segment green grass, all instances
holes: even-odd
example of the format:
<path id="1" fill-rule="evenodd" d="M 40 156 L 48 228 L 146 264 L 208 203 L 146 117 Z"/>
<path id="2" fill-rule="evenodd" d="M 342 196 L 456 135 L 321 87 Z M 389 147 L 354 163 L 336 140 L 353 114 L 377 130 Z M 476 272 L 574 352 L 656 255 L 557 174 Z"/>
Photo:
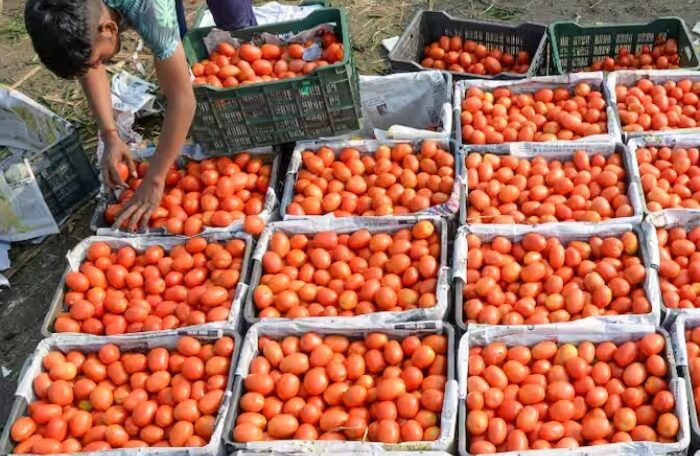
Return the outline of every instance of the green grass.
<path id="1" fill-rule="evenodd" d="M 500 6 L 494 6 L 484 13 L 489 16 L 502 21 L 515 21 L 520 13 L 521 12 L 516 9 Z"/>
<path id="2" fill-rule="evenodd" d="M 23 18 L 13 16 L 6 19 L 0 20 L 0 40 L 15 43 L 28 35 L 25 27 Z"/>

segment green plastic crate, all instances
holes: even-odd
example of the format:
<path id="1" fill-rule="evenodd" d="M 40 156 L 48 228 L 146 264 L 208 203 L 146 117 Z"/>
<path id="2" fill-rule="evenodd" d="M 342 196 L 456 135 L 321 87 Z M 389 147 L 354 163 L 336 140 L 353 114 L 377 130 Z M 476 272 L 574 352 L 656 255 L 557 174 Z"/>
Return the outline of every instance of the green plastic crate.
<path id="1" fill-rule="evenodd" d="M 665 38 L 675 38 L 678 42 L 678 49 L 680 60 L 680 67 L 687 69 L 697 69 L 700 65 L 697 55 L 693 47 L 691 38 L 685 22 L 681 19 L 676 17 L 664 17 L 642 24 L 612 24 L 589 26 L 581 26 L 573 22 L 564 21 L 552 23 L 549 27 L 552 49 L 553 68 L 556 74 L 564 74 L 572 72 L 583 71 L 592 65 L 593 61 L 609 56 L 614 57 L 622 47 L 629 48 L 633 54 L 643 45 L 653 45 L 657 36 L 661 35 Z"/>
<path id="2" fill-rule="evenodd" d="M 250 148 L 338 135 L 359 129 L 360 103 L 358 74 L 352 58 L 348 24 L 345 14 L 338 8 L 326 8 L 313 12 L 303 19 L 232 31 L 231 36 L 247 42 L 263 32 L 276 34 L 301 32 L 322 24 L 334 23 L 336 32 L 342 39 L 345 54 L 342 62 L 318 68 L 306 75 L 295 78 L 222 89 L 209 86 L 196 86 L 194 90 L 198 108 L 190 131 L 194 140 L 201 145 L 206 153 L 216 153 L 238 151 Z M 183 42 L 189 63 L 193 64 L 207 57 L 208 53 L 202 40 L 212 28 L 193 29 L 185 35 Z"/>

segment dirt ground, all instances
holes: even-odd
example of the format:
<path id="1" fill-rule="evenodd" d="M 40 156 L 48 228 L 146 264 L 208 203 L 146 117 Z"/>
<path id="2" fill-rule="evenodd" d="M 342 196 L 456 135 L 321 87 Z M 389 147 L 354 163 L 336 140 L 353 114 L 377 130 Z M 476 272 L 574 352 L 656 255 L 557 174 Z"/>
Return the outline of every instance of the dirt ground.
<path id="1" fill-rule="evenodd" d="M 546 23 L 559 20 L 574 20 L 583 23 L 608 22 L 641 22 L 660 16 L 682 16 L 691 28 L 700 18 L 700 0 L 671 0 L 641 2 L 634 0 L 467 0 L 332 0 L 332 5 L 347 7 L 355 56 L 362 74 L 387 73 L 386 53 L 381 47 L 380 40 L 399 34 L 417 11 L 422 9 L 445 10 L 456 16 L 488 21 L 535 22 Z M 87 203 L 63 225 L 60 234 L 48 238 L 38 245 L 13 245 L 11 252 L 13 267 L 8 274 L 13 288 L 0 291 L 0 425 L 4 425 L 12 403 L 18 377 L 24 362 L 41 338 L 40 328 L 65 265 L 64 254 L 78 242 L 91 234 L 88 226 L 94 203 Z M 0 0 L 0 84 L 14 86 L 69 120 L 79 128 L 86 150 L 93 157 L 96 143 L 94 125 L 89 115 L 86 102 L 76 82 L 60 80 L 40 66 L 23 25 L 22 13 L 25 0 Z M 124 60 L 137 41 L 132 35 L 125 40 L 124 49 L 114 68 L 135 72 L 134 65 Z M 198 1 L 185 0 L 191 22 Z M 141 126 L 147 138 L 152 134 L 150 127 L 159 123 L 151 121 Z M 148 64 L 145 77 L 153 77 Z"/>

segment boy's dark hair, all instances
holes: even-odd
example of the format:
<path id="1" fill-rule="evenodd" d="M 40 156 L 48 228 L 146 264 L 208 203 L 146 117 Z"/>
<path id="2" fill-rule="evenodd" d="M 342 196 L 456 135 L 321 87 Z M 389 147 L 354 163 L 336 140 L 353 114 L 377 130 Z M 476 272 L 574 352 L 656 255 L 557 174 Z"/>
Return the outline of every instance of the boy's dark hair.
<path id="1" fill-rule="evenodd" d="M 82 76 L 87 70 L 93 42 L 97 29 L 100 12 L 100 0 L 28 0 L 25 7 L 25 26 L 32 40 L 34 48 L 43 64 L 58 76 L 67 79 Z"/>

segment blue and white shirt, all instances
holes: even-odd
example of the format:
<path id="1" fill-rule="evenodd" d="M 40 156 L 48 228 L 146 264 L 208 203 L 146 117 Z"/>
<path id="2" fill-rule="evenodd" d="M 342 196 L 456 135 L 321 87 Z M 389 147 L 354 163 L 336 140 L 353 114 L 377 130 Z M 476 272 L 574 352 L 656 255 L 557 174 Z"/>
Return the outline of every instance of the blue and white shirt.
<path id="1" fill-rule="evenodd" d="M 157 59 L 164 60 L 169 58 L 175 51 L 180 41 L 179 30 L 176 15 L 174 0 L 105 0 L 106 4 L 121 14 L 123 20 L 141 36 L 145 43 L 152 51 Z"/>

